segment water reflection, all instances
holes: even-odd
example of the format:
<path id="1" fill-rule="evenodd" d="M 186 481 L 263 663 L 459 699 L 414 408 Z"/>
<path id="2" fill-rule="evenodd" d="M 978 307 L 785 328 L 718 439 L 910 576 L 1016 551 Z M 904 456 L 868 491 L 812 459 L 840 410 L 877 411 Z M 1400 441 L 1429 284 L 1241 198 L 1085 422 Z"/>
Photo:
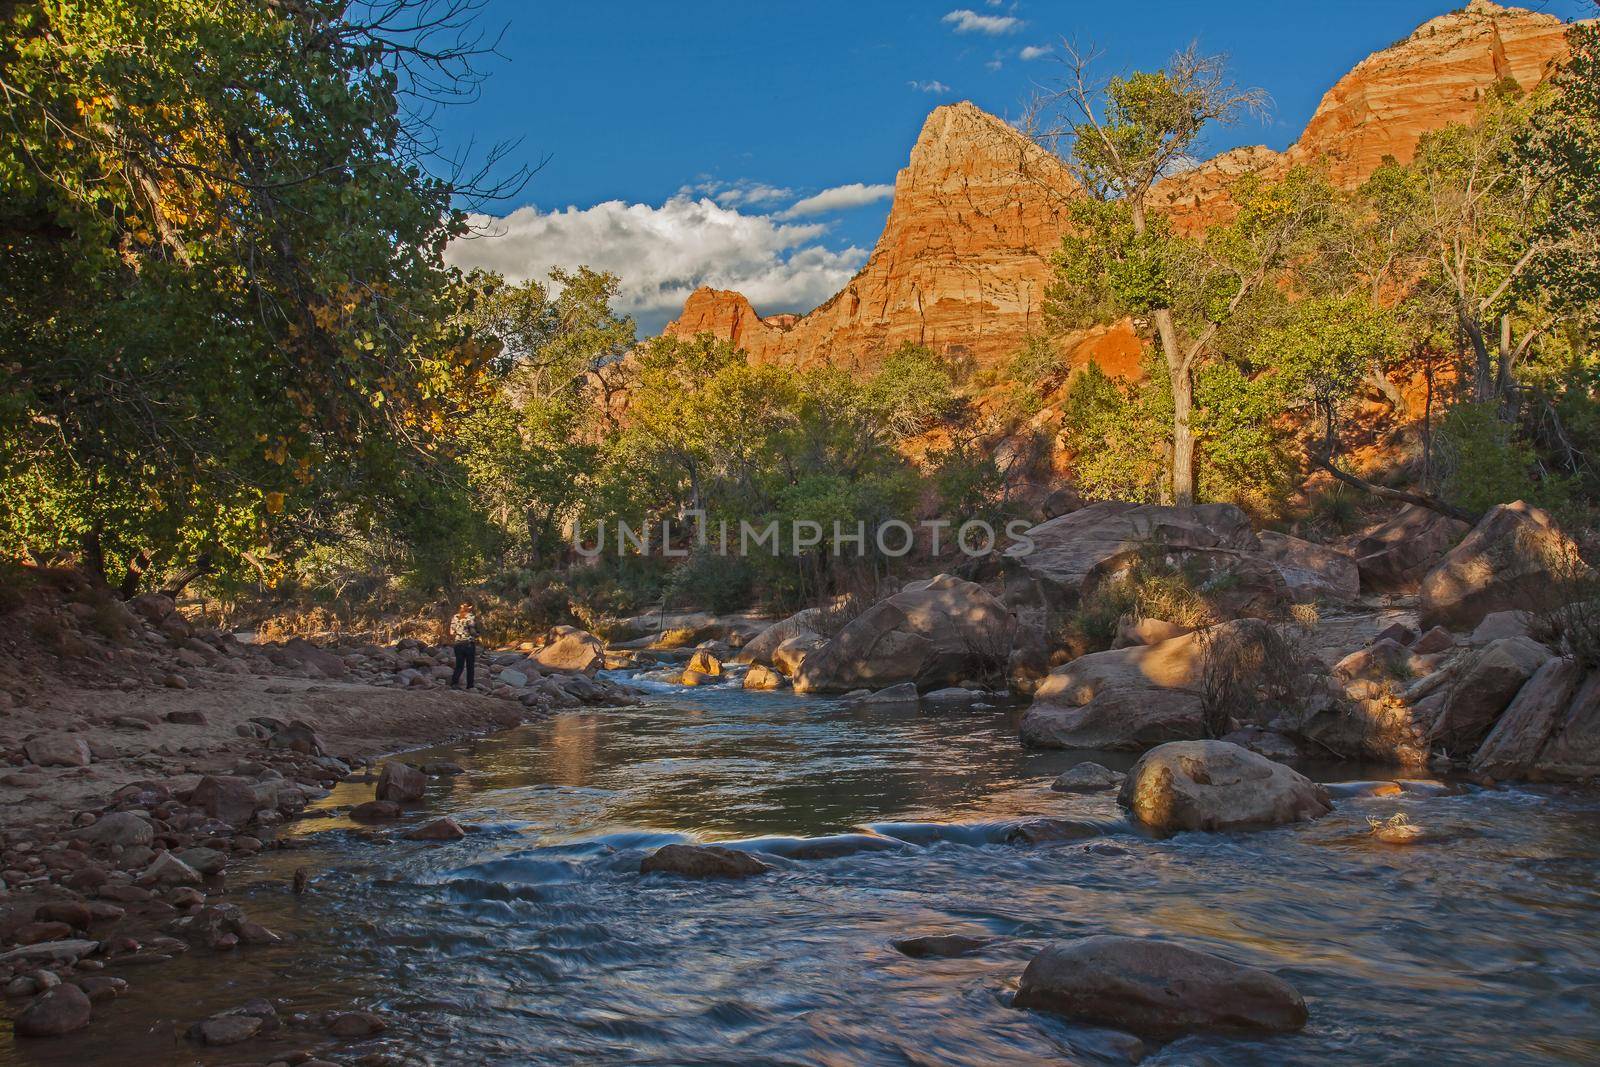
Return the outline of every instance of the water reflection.
<path id="1" fill-rule="evenodd" d="M 1143 1051 L 1153 1064 L 1600 1062 L 1600 848 L 1595 797 L 1528 790 L 1345 800 L 1321 822 L 1253 834 L 1144 838 L 1125 824 L 1112 796 L 1054 794 L 1048 781 L 1083 754 L 1029 752 L 1016 745 L 1015 710 L 923 713 L 721 688 L 669 694 L 647 707 L 562 716 L 548 723 L 424 754 L 463 763 L 465 774 L 437 780 L 416 822 L 448 812 L 481 828 L 462 841 L 430 846 L 331 817 L 301 824 L 309 851 L 263 856 L 239 896 L 250 912 L 302 939 L 299 945 L 153 973 L 118 1010 L 138 1028 L 181 1009 L 182 1022 L 269 990 L 307 1008 L 354 998 L 393 1015 L 397 1027 L 378 1043 L 430 1063 L 803 1064 L 1122 1063 L 1137 1049 L 1125 1037 L 1010 1008 L 1009 999 L 1024 964 L 1049 939 L 1106 931 L 1171 937 L 1279 970 L 1305 993 L 1314 1014 L 1305 1034 L 1262 1041 L 1199 1036 Z M 762 851 L 775 870 L 749 882 L 712 884 L 637 875 L 639 858 L 663 842 L 723 839 Z M 1004 843 L 1009 825 L 1042 815 L 1091 820 L 1106 828 L 1105 840 L 1028 848 Z M 911 961 L 888 947 L 893 937 L 955 931 L 997 940 L 971 957 Z M 1399 812 L 1426 826 L 1436 843 L 1401 850 L 1373 844 L 1365 819 Z M 168 1062 L 107 1047 L 103 1035 L 22 1062 L 83 1063 L 118 1050 L 121 1063 Z M 272 1046 L 215 1056 L 177 1044 L 184 1062 L 267 1061 Z M 288 873 L 306 863 L 320 872 L 308 898 L 287 893 Z M 331 806 L 368 799 L 371 785 L 343 786 Z"/>

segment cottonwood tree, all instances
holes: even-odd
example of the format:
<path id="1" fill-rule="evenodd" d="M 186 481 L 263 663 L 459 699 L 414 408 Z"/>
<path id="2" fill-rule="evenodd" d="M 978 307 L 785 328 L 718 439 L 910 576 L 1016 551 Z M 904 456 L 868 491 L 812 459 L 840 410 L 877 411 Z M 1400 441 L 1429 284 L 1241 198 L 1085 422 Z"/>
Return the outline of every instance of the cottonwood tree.
<path id="1" fill-rule="evenodd" d="M 20 0 L 0 5 L 0 356 L 9 387 L 0 411 L 0 552 L 46 559 L 74 553 L 104 578 L 129 590 L 159 571 L 191 575 L 212 567 L 270 576 L 267 562 L 340 509 L 331 501 L 372 495 L 375 481 L 426 469 L 433 443 L 473 388 L 489 357 L 452 319 L 462 282 L 441 260 L 445 243 L 462 232 L 473 196 L 501 192 L 438 152 L 427 121 L 433 109 L 474 91 L 474 60 L 490 45 L 472 29 L 477 0 L 387 0 L 351 5 L 281 0 Z"/>
<path id="2" fill-rule="evenodd" d="M 1265 106 L 1263 93 L 1234 86 L 1221 57 L 1201 55 L 1194 47 L 1178 54 L 1161 70 L 1096 80 L 1091 69 L 1095 57 L 1064 44 L 1065 74 L 1060 84 L 1034 100 L 1026 126 L 1034 140 L 1066 164 L 1085 195 L 1070 202 L 1071 229 L 1055 259 L 1055 278 L 1047 293 L 1046 321 L 1057 330 L 1075 329 L 1129 315 L 1151 323 L 1168 372 L 1172 400 L 1170 497 L 1183 505 L 1195 500 L 1195 433 L 1192 421 L 1196 370 L 1211 355 L 1220 331 L 1273 280 L 1323 206 L 1310 176 L 1293 174 L 1281 187 L 1246 182 L 1239 190 L 1240 213 L 1231 225 L 1199 239 L 1177 235 L 1166 218 L 1149 210 L 1148 201 L 1154 184 L 1190 160 L 1208 126 L 1228 123 Z"/>

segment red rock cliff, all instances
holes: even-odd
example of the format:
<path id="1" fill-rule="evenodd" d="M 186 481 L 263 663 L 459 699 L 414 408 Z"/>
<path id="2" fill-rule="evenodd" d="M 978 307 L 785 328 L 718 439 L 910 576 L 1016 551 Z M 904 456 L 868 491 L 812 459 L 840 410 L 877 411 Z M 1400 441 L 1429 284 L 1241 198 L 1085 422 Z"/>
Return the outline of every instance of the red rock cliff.
<path id="1" fill-rule="evenodd" d="M 1050 253 L 1062 233 L 1062 200 L 1075 188 L 1064 169 L 1002 121 L 965 102 L 936 108 L 926 120 L 907 167 L 898 174 L 891 213 L 868 263 L 843 291 L 808 315 L 761 318 L 738 293 L 705 289 L 695 292 L 666 332 L 681 337 L 707 330 L 743 346 L 757 362 L 870 366 L 905 340 L 988 365 L 1002 362 L 1039 326 Z M 1229 217 L 1231 183 L 1250 172 L 1280 173 L 1294 162 L 1325 160 L 1340 185 L 1359 185 L 1388 154 L 1408 162 L 1423 132 L 1471 119 L 1485 91 L 1499 79 L 1513 78 L 1525 89 L 1535 88 L 1565 56 L 1564 24 L 1552 16 L 1475 0 L 1464 9 L 1429 21 L 1404 40 L 1362 61 L 1325 95 L 1298 142 L 1283 154 L 1264 147 L 1238 148 L 1158 185 L 1151 200 L 1191 232 Z"/>

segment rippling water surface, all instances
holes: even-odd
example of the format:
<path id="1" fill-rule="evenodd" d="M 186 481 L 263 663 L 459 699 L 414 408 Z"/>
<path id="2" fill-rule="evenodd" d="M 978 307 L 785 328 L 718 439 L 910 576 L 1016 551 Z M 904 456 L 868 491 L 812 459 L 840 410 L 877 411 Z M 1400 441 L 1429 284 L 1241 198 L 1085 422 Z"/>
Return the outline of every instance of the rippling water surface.
<path id="1" fill-rule="evenodd" d="M 1111 797 L 1054 794 L 1049 780 L 1084 754 L 1026 752 L 1016 741 L 1014 710 L 927 712 L 851 708 L 837 701 L 727 689 L 660 691 L 649 706 L 583 713 L 427 754 L 461 762 L 467 773 L 439 781 L 406 825 L 447 813 L 482 828 L 463 841 L 435 846 L 397 840 L 398 829 L 359 827 L 333 815 L 296 824 L 306 850 L 272 854 L 231 876 L 235 898 L 254 916 L 295 937 L 293 944 L 218 961 L 197 956 L 135 976 L 135 990 L 84 1038 L 7 1054 L 25 1063 L 266 1062 L 278 1046 L 261 1044 L 202 1053 L 175 1041 L 172 1029 L 263 992 L 302 1012 L 361 1002 L 391 1016 L 395 1028 L 368 1046 L 439 1064 L 903 1064 L 1152 1063 L 1175 1064 L 1600 1063 L 1600 798 L 1534 789 L 1344 801 L 1320 822 L 1254 833 L 1148 839 L 1129 828 Z M 1168 937 L 1278 971 L 1305 994 L 1313 1015 L 1305 1033 L 1266 1040 L 1208 1036 L 1155 1045 L 1010 1007 L 1017 976 L 1047 940 L 1104 932 Z M 639 859 L 661 843 L 727 840 L 760 852 L 777 870 L 741 883 L 639 876 Z M 1031 847 L 1005 844 L 1007 827 L 1040 814 L 1097 820 L 1107 835 L 1094 841 Z M 990 947 L 964 959 L 910 960 L 888 946 L 891 938 L 947 931 L 994 938 Z M 1365 820 L 1403 811 L 1438 840 L 1400 849 L 1373 844 Z M 316 873 L 312 893 L 292 897 L 287 879 L 300 864 Z M 328 803 L 331 809 L 367 798 L 371 786 L 345 785 Z M 1324 778 L 1357 778 L 1357 769 L 1328 768 Z"/>

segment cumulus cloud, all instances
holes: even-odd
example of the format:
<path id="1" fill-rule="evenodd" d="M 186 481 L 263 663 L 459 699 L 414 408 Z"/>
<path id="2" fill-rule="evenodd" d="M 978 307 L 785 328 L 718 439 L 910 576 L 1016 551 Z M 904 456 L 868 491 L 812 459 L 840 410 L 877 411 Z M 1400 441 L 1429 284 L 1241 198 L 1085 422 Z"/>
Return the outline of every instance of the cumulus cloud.
<path id="1" fill-rule="evenodd" d="M 785 218 L 815 215 L 851 208 L 890 198 L 895 190 L 892 184 L 866 184 L 858 182 L 830 188 L 796 202 L 778 217 Z"/>
<path id="2" fill-rule="evenodd" d="M 807 311 L 839 291 L 867 258 L 866 250 L 853 246 L 835 252 L 818 243 L 827 226 L 816 223 L 789 224 L 721 205 L 711 198 L 677 195 L 659 206 L 615 201 L 545 212 L 529 205 L 502 217 L 475 216 L 470 220 L 481 235 L 451 242 L 446 258 L 458 267 L 492 269 L 515 281 L 545 277 L 551 268 L 587 266 L 619 275 L 622 284 L 614 309 L 637 318 L 642 333 L 653 333 L 678 313 L 685 298 L 700 285 L 739 290 L 762 312 Z"/>
<path id="3" fill-rule="evenodd" d="M 1036 46 L 1030 45 L 1022 48 L 1019 52 L 1019 58 L 1025 61 L 1030 61 L 1041 58 L 1049 54 L 1053 51 L 1053 47 L 1048 45 Z"/>
<path id="4" fill-rule="evenodd" d="M 1024 24 L 1022 20 L 1011 16 L 982 15 L 970 9 L 955 9 L 946 14 L 941 21 L 953 25 L 955 33 L 979 33 L 992 36 L 1014 32 Z"/>
<path id="5" fill-rule="evenodd" d="M 922 81 L 912 80 L 907 83 L 909 87 L 921 92 L 943 94 L 952 91 L 950 86 L 938 80 Z"/>

